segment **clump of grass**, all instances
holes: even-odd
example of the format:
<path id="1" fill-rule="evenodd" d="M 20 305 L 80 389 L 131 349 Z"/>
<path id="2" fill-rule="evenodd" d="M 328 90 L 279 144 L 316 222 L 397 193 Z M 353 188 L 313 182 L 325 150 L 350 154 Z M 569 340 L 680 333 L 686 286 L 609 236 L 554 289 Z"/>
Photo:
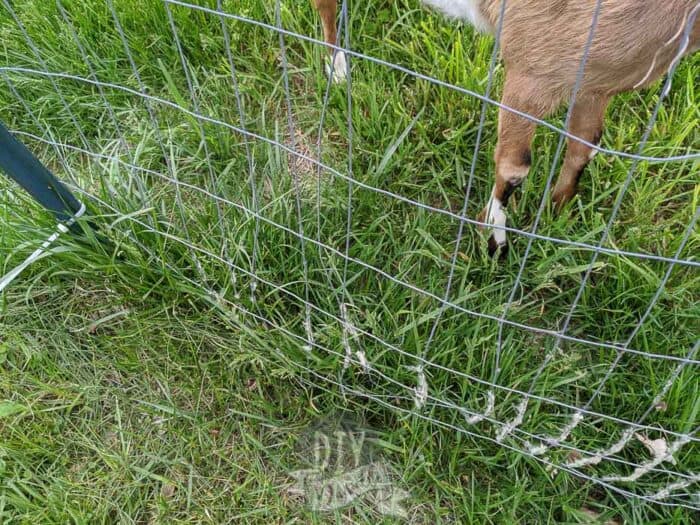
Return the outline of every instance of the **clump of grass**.
<path id="1" fill-rule="evenodd" d="M 688 511 L 630 502 L 616 492 L 546 468 L 542 463 L 485 439 L 496 434 L 489 422 L 469 427 L 456 407 L 481 411 L 489 386 L 467 378 L 489 381 L 495 375 L 498 322 L 515 281 L 527 238 L 516 236 L 508 260 L 499 264 L 485 257 L 480 233 L 468 225 L 457 258 L 451 302 L 481 317 L 448 307 L 424 358 L 431 402 L 417 415 L 413 409 L 417 365 L 442 304 L 457 227 L 455 218 L 355 185 L 348 202 L 348 116 L 353 117 L 352 176 L 358 182 L 435 208 L 458 214 L 471 163 L 478 162 L 469 211 L 472 217 L 489 194 L 497 111 L 489 109 L 480 153 L 472 159 L 481 102 L 361 59 L 353 59 L 352 112 L 349 116 L 344 87 L 332 88 L 322 133 L 322 160 L 338 173 L 322 171 L 319 185 L 315 164 L 292 158 L 284 149 L 161 102 L 168 101 L 195 110 L 164 6 L 114 1 L 139 77 L 132 70 L 107 2 L 61 1 L 62 7 L 26 0 L 12 6 L 41 55 L 38 59 L 11 16 L 0 20 L 0 64 L 78 76 L 111 84 L 98 89 L 95 83 L 8 69 L 0 71 L 0 116 L 22 139 L 87 202 L 114 246 L 65 238 L 53 254 L 33 266 L 3 297 L 0 394 L 14 409 L 0 420 L 1 515 L 6 521 L 69 522 L 191 522 L 320 520 L 287 494 L 292 448 L 300 429 L 316 417 L 352 409 L 381 432 L 390 458 L 411 490 L 414 513 L 425 522 L 542 522 L 582 520 L 585 506 L 633 522 L 684 522 Z M 289 128 L 277 34 L 240 21 L 226 21 L 244 115 L 239 112 L 220 20 L 205 12 L 169 5 L 201 114 L 314 156 L 326 81 L 321 68 L 323 49 L 306 41 L 287 36 L 292 123 Z M 404 2 L 353 5 L 351 20 L 353 49 L 482 93 L 492 42 Z M 697 163 L 640 165 L 608 244 L 621 250 L 668 256 L 675 253 L 698 205 Z M 579 407 L 591 396 L 617 356 L 614 351 L 564 340 L 546 372 L 532 384 L 537 368 L 556 343 L 553 338 L 511 326 L 504 327 L 498 385 Z M 668 265 L 655 260 L 602 254 L 572 319 L 568 335 L 600 342 L 625 342 L 657 290 Z M 537 240 L 507 319 L 541 329 L 558 330 L 575 296 L 591 251 Z M 631 348 L 674 357 L 683 357 L 697 338 L 699 276 L 693 267 L 678 265 Z M 597 243 L 630 163 L 610 156 L 593 163 L 570 215 L 544 215 L 539 234 L 593 244 Z M 631 422 L 639 418 L 677 365 L 670 361 L 626 354 L 590 408 Z M 684 61 L 646 152 L 655 156 L 680 154 L 696 147 L 699 116 L 695 82 L 700 65 L 697 58 Z M 11 268 L 53 228 L 50 218 L 13 188 L 2 206 L 3 265 Z M 620 97 L 611 108 L 604 146 L 633 152 L 657 95 L 651 91 Z M 698 379 L 688 366 L 646 423 L 680 433 L 692 431 L 698 421 Z M 558 136 L 544 129 L 537 135 L 532 173 L 509 213 L 519 228 L 531 228 Z M 557 434 L 572 412 L 555 403 L 533 402 L 521 429 L 532 434 Z M 623 428 L 610 420 L 590 418 L 573 433 L 569 443 L 588 452 L 610 445 Z M 319 36 L 312 8 L 289 4 L 282 9 L 283 26 L 293 31 Z M 274 22 L 274 5 L 247 1 L 224 2 L 224 9 L 257 20 Z M 495 419 L 510 420 L 520 396 L 498 389 Z M 697 447 L 691 443 L 677 459 L 680 472 L 698 471 Z M 667 478 L 656 473 L 634 487 L 644 493 L 662 484 Z M 626 466 L 607 461 L 587 474 L 624 473 Z M 643 449 L 628 448 L 619 459 L 638 464 L 646 458 Z M 696 230 L 679 256 L 689 259 L 700 243 Z M 360 335 L 344 334 L 341 302 Z M 336 517 L 370 520 L 365 509 L 353 508 Z M 361 373 L 360 351 L 375 372 Z M 505 444 L 522 449 L 522 434 Z M 567 460 L 565 448 L 551 458 L 558 463 Z M 354 363 L 344 369 L 347 347 Z M 152 99 L 145 102 L 138 77 Z"/>

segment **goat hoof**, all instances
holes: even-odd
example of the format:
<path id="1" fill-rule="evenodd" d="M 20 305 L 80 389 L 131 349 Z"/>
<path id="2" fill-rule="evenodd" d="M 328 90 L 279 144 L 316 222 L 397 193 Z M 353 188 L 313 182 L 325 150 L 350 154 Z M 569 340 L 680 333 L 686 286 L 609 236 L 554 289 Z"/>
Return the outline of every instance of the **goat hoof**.
<path id="1" fill-rule="evenodd" d="M 498 259 L 501 260 L 505 259 L 509 250 L 509 246 L 507 242 L 499 244 L 495 239 L 492 234 L 488 239 L 488 251 L 489 257 L 493 258 L 498 251 Z"/>
<path id="2" fill-rule="evenodd" d="M 573 198 L 575 194 L 575 192 L 568 188 L 562 189 L 555 187 L 552 193 L 551 198 L 552 203 L 554 212 L 558 215 L 561 214 L 566 207 Z"/>

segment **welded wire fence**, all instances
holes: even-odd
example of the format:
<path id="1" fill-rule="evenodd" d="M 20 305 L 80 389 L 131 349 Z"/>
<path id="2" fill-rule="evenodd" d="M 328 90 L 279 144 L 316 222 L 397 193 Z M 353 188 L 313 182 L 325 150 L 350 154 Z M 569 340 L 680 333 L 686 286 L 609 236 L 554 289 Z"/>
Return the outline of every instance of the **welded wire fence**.
<path id="1" fill-rule="evenodd" d="M 285 27 L 298 6 L 277 2 L 265 9 L 266 19 L 250 17 L 249 10 L 219 0 L 201 6 L 178 0 L 158 2 L 155 37 L 138 33 L 139 21 L 118 1 L 97 2 L 93 15 L 78 14 L 70 2 L 58 0 L 47 30 L 59 33 L 74 60 L 65 63 L 29 31 L 19 3 L 2 0 L 6 27 L 22 37 L 25 54 L 7 54 L 0 68 L 9 106 L 0 114 L 16 137 L 32 148 L 82 200 L 105 218 L 111 236 L 176 274 L 189 289 L 202 292 L 221 315 L 267 330 L 288 344 L 273 344 L 283 359 L 312 383 L 485 440 L 540 461 L 553 473 L 565 471 L 617 492 L 656 503 L 700 509 L 700 477 L 697 367 L 700 363 L 696 316 L 656 338 L 648 334 L 665 330 L 658 320 L 677 316 L 666 286 L 674 277 L 689 282 L 690 305 L 700 262 L 696 258 L 698 199 L 681 202 L 687 222 L 657 251 L 616 244 L 627 198 L 638 177 L 656 166 L 675 166 L 697 182 L 699 152 L 688 146 L 648 154 L 650 136 L 669 98 L 680 59 L 676 59 L 648 109 L 648 120 L 631 152 L 587 142 L 613 165 L 625 164 L 625 173 L 597 231 L 573 239 L 548 228 L 547 197 L 567 138 L 570 109 L 561 126 L 506 107 L 498 101 L 498 34 L 481 91 L 463 87 L 360 51 L 361 36 L 350 31 L 362 6 L 340 2 L 338 51 L 345 52 L 349 65 L 347 82 L 338 85 L 320 72 L 326 47 L 311 27 L 303 34 Z M 368 82 L 360 74 L 380 70 L 399 79 L 403 88 L 453 94 L 475 104 L 468 159 L 454 207 L 421 191 L 420 184 L 391 184 L 387 166 L 425 118 L 425 107 L 407 116 L 406 127 L 371 168 L 383 176 L 370 176 L 364 120 L 374 119 L 365 100 L 357 101 L 356 85 Z M 556 133 L 542 193 L 529 187 L 534 214 L 526 228 L 504 227 L 515 246 L 506 262 L 495 263 L 477 253 L 483 244 L 474 211 L 490 185 L 487 155 L 493 150 L 492 109 L 510 110 Z M 653 293 L 596 312 L 596 297 L 616 273 L 635 268 L 655 285 Z M 108 45 L 119 47 L 116 60 L 86 36 L 91 15 Z M 580 88 L 600 9 L 597 1 L 573 96 Z M 547 298 L 540 300 L 531 275 L 556 269 Z M 177 63 L 146 63 L 150 48 L 166 45 Z M 247 63 L 263 54 L 277 76 L 257 76 Z M 675 46 L 682 52 L 698 13 L 690 10 Z M 404 259 L 386 244 L 400 244 L 399 238 L 415 238 L 415 250 Z M 580 323 L 594 315 L 612 318 L 619 331 Z M 238 35 L 255 31 L 270 48 L 250 48 Z M 196 62 L 202 48 L 214 58 L 205 68 Z M 622 297 L 638 283 L 614 281 Z M 267 105 L 256 102 L 256 90 L 267 90 Z M 323 82 L 299 85 L 301 77 L 324 78 Z M 503 264 L 515 269 L 513 275 L 498 273 Z M 413 222 L 401 231 L 401 213 Z M 542 269 L 551 256 L 557 264 Z M 429 235 L 437 241 L 420 244 Z"/>

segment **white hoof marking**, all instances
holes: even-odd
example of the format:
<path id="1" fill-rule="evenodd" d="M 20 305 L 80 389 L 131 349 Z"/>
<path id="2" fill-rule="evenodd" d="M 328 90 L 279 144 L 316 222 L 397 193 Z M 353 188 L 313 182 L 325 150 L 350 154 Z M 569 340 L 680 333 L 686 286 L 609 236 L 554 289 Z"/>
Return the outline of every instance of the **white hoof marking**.
<path id="1" fill-rule="evenodd" d="M 492 195 L 486 209 L 488 212 L 486 222 L 491 225 L 506 227 L 506 218 L 501 201 Z M 496 243 L 501 246 L 506 244 L 506 231 L 503 229 L 494 228 L 492 234 Z"/>
<path id="2" fill-rule="evenodd" d="M 333 81 L 336 83 L 340 83 L 346 80 L 348 73 L 348 66 L 345 54 L 343 51 L 337 51 L 334 56 L 333 61 L 333 68 L 331 68 L 331 64 L 329 63 L 326 64 L 326 73 L 330 76 L 332 71 Z"/>

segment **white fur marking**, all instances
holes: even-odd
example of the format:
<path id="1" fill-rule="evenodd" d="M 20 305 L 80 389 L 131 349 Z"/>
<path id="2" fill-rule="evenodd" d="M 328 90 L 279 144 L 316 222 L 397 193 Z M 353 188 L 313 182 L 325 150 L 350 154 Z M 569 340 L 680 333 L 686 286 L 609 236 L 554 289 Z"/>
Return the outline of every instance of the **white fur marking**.
<path id="1" fill-rule="evenodd" d="M 649 78 L 652 73 L 653 72 L 656 65 L 657 56 L 661 50 L 657 50 L 656 54 L 654 55 L 653 60 L 647 72 L 643 78 L 633 86 L 633 89 L 636 89 L 643 85 Z"/>
<path id="2" fill-rule="evenodd" d="M 689 17 L 700 8 L 700 3 L 696 7 L 686 13 L 678 30 L 661 48 L 656 51 L 651 66 L 646 74 L 638 83 L 633 86 L 633 89 L 636 89 L 644 84 L 648 80 L 656 65 L 657 58 L 662 50 L 664 49 L 672 43 L 683 34 Z M 687 50 L 688 43 L 685 41 L 678 56 L 682 56 Z M 690 50 L 691 53 L 700 48 L 697 47 Z"/>
<path id="3" fill-rule="evenodd" d="M 493 225 L 506 227 L 506 216 L 503 210 L 502 204 L 500 200 L 492 195 L 487 207 L 488 213 L 486 223 Z M 506 244 L 506 231 L 502 229 L 493 229 L 493 235 L 494 239 L 499 246 Z"/>
<path id="4" fill-rule="evenodd" d="M 441 11 L 447 16 L 464 20 L 470 23 L 479 31 L 483 33 L 493 33 L 495 29 L 481 11 L 479 5 L 481 0 L 422 0 L 424 4 L 431 6 Z"/>
<path id="5" fill-rule="evenodd" d="M 597 149 L 592 149 L 588 157 L 589 161 L 593 159 L 599 152 Z"/>
<path id="6" fill-rule="evenodd" d="M 333 61 L 333 69 L 332 67 L 333 81 L 336 83 L 341 83 L 346 80 L 348 73 L 348 66 L 345 54 L 343 51 L 337 51 L 334 56 Z M 327 62 L 326 67 L 326 72 L 329 76 L 331 73 L 331 64 Z"/>

